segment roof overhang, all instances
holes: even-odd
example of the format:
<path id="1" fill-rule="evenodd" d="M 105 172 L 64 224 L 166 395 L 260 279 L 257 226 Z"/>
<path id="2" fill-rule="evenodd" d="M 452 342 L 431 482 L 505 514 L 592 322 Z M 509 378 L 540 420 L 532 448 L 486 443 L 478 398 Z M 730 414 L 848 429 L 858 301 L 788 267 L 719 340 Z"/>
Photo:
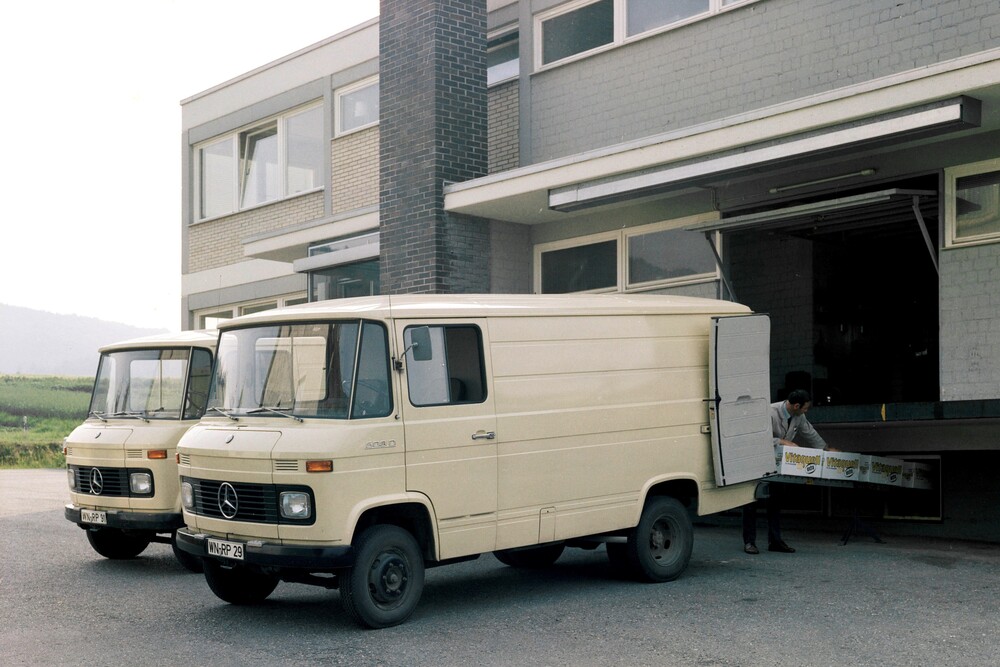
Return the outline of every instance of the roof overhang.
<path id="1" fill-rule="evenodd" d="M 996 112 L 1000 97 L 1000 48 L 949 61 L 664 134 L 515 169 L 464 182 L 445 184 L 445 208 L 448 212 L 526 224 L 538 224 L 566 220 L 592 207 L 701 192 L 726 171 L 742 176 L 758 172 L 767 173 L 820 154 L 861 152 L 866 147 L 879 150 L 934 141 L 934 137 L 965 130 L 964 134 L 1000 128 L 1000 116 Z M 980 124 L 978 100 L 984 100 L 984 118 Z"/>

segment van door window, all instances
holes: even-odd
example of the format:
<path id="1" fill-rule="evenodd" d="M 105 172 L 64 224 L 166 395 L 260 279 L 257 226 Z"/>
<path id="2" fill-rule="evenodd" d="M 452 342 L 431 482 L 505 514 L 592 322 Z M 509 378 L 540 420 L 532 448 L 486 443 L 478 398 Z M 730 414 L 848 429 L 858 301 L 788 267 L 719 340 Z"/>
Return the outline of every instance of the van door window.
<path id="1" fill-rule="evenodd" d="M 485 369 L 482 347 L 482 338 L 478 327 L 467 325 L 408 327 L 404 332 L 404 342 L 408 350 L 406 357 L 407 380 L 410 402 L 415 406 L 425 406 L 483 402 L 486 397 Z M 423 348 L 416 352 L 414 344 L 419 347 L 422 343 Z M 429 342 L 430 350 L 425 349 Z"/>

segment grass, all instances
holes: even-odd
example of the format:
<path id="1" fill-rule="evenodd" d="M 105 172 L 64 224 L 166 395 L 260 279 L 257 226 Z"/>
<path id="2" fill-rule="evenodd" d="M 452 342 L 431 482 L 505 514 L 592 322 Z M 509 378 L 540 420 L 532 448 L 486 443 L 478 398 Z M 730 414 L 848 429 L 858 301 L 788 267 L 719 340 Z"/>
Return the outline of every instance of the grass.
<path id="1" fill-rule="evenodd" d="M 85 419 L 93 383 L 93 378 L 79 377 L 0 375 L 0 468 L 42 468 L 61 467 L 65 464 L 62 453 L 63 439 Z"/>

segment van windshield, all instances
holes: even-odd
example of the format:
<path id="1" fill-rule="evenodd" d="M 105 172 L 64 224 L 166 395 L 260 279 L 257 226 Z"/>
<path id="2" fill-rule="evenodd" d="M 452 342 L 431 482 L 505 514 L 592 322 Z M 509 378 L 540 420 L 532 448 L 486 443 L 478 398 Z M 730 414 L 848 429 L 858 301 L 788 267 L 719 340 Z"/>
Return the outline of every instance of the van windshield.
<path id="1" fill-rule="evenodd" d="M 350 419 L 386 416 L 393 410 L 389 385 L 389 358 L 386 329 L 377 323 L 354 320 L 316 323 L 277 324 L 224 331 L 220 336 L 216 367 L 213 377 L 208 409 L 232 416 L 265 417 L 285 416 Z"/>
<path id="2" fill-rule="evenodd" d="M 102 354 L 90 403 L 89 416 L 102 419 L 198 419 L 204 411 L 207 396 L 211 365 L 211 356 L 207 350 L 187 349 L 150 349 L 118 351 Z"/>

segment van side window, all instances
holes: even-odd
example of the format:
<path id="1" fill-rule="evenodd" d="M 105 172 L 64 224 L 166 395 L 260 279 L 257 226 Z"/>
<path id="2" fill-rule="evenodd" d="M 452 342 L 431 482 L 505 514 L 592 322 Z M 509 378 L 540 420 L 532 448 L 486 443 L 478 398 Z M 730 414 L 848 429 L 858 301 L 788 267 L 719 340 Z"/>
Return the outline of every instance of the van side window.
<path id="1" fill-rule="evenodd" d="M 485 366 L 483 357 L 481 332 L 476 326 L 466 325 L 450 325 L 446 326 L 409 327 L 404 332 L 404 343 L 411 351 L 407 353 L 405 363 L 410 401 L 414 406 L 427 406 L 466 403 L 482 403 L 486 397 Z M 419 354 L 414 354 L 411 346 L 415 343 L 415 330 L 423 330 L 416 337 L 425 341 L 429 333 L 430 350 L 421 350 Z"/>

